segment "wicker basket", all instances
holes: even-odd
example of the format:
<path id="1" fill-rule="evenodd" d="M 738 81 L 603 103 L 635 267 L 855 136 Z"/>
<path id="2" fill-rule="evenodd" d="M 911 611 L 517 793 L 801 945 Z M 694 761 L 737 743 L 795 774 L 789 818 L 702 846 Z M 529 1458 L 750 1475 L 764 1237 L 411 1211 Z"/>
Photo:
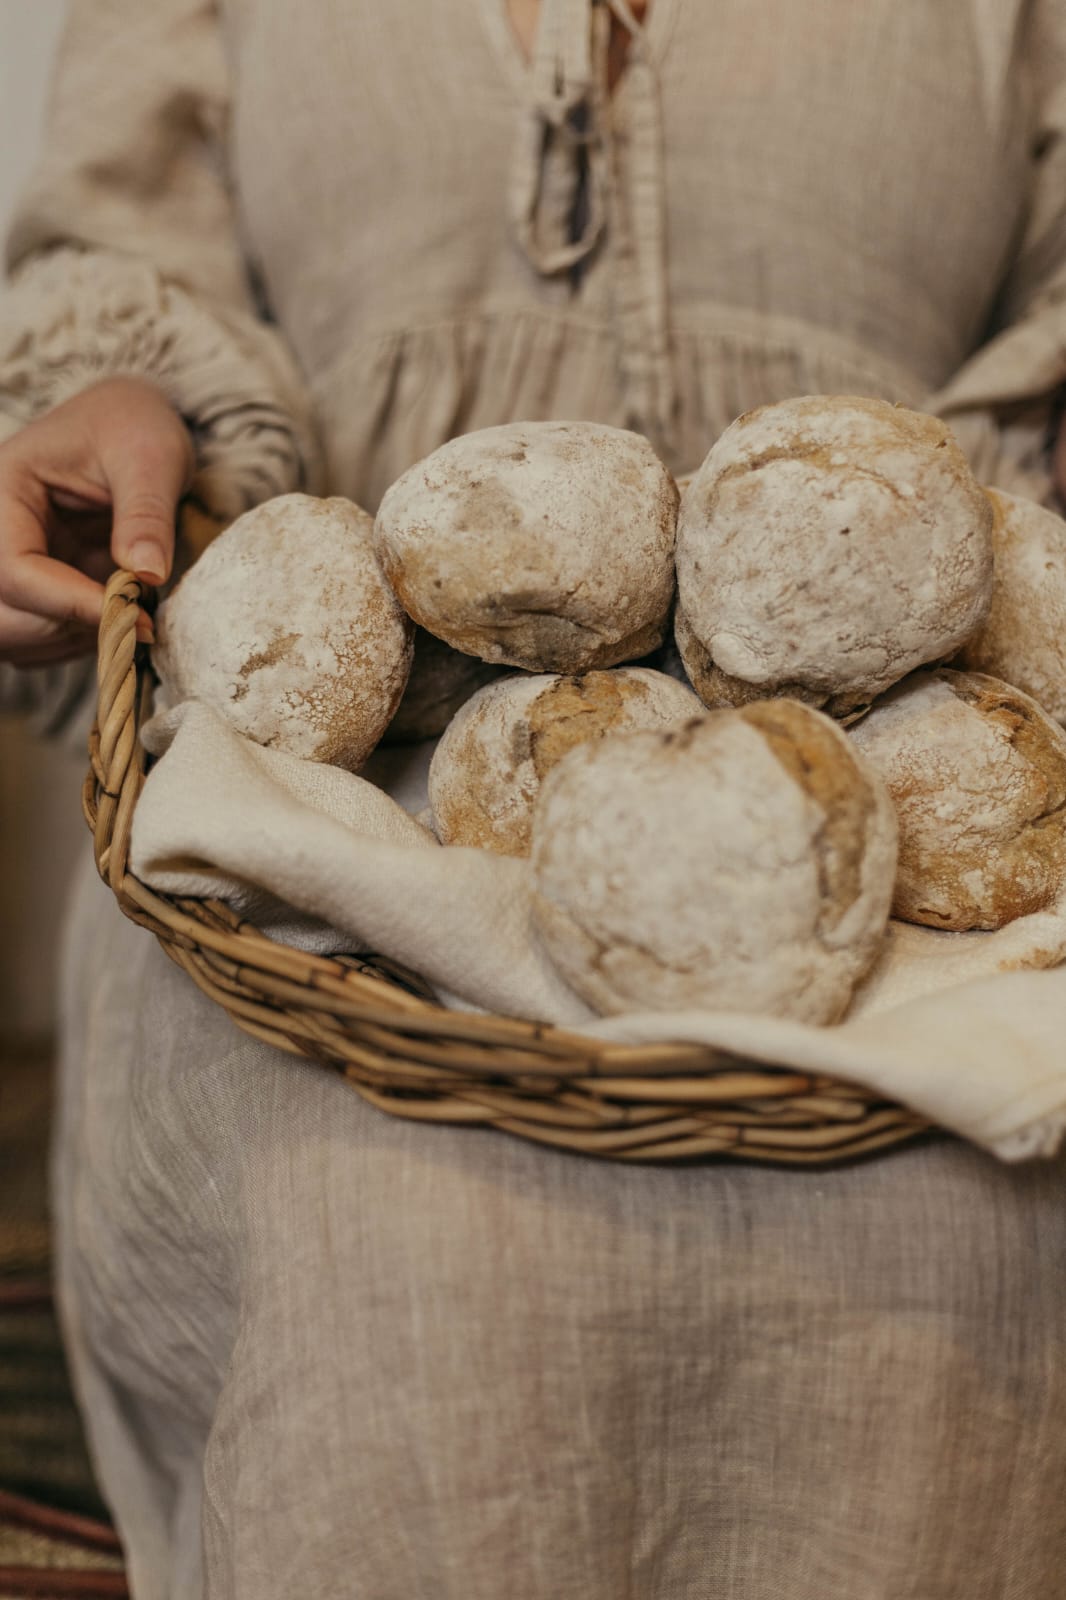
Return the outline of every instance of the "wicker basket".
<path id="1" fill-rule="evenodd" d="M 108 585 L 100 637 L 98 714 L 83 799 L 99 870 L 127 916 L 155 933 L 170 957 L 249 1034 L 341 1072 L 362 1096 L 381 1110 L 422 1121 L 485 1125 L 565 1150 L 629 1161 L 685 1160 L 713 1156 L 809 1165 L 842 1161 L 915 1138 L 928 1128 L 920 1117 L 857 1086 L 728 1056 L 709 1047 L 673 1044 L 645 1047 L 600 1043 L 552 1027 L 448 1011 L 434 1003 L 418 979 L 385 961 L 310 956 L 270 940 L 220 902 L 172 897 L 152 891 L 128 871 L 131 822 L 144 779 L 144 752 L 137 733 L 150 686 L 145 651 L 135 644 L 135 621 L 143 590 L 134 575 L 118 571 Z"/>

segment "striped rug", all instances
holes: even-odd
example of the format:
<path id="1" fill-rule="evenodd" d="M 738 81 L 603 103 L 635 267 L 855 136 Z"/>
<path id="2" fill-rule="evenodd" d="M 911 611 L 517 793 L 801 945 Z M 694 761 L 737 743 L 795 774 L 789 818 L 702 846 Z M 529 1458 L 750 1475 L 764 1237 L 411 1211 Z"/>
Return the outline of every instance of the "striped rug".
<path id="1" fill-rule="evenodd" d="M 25 1596 L 46 1600 L 94 1600 L 104 1597 L 129 1597 L 120 1547 L 113 1530 L 103 1522 L 54 1509 L 0 1490 L 0 1600 L 25 1600 Z"/>
<path id="2" fill-rule="evenodd" d="M 51 1101 L 51 1074 L 48 1050 L 0 1043 L 0 1600 L 126 1596 L 120 1549 L 95 1485 L 65 1364 L 51 1296 L 46 1167 Z"/>

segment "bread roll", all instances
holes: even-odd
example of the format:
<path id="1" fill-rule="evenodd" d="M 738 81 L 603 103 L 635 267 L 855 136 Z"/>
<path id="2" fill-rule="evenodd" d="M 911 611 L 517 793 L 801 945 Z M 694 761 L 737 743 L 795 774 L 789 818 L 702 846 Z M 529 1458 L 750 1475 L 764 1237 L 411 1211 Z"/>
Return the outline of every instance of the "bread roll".
<path id="1" fill-rule="evenodd" d="M 892 896 L 897 825 L 885 790 L 828 717 L 784 699 L 699 716 L 673 732 L 615 735 L 570 753 L 545 780 L 534 814 L 534 924 L 553 962 L 576 991 L 601 1012 L 706 1008 L 776 1015 L 813 1023 L 836 1021 L 879 949 Z"/>
<path id="2" fill-rule="evenodd" d="M 159 611 L 153 661 L 169 704 L 192 698 L 216 707 L 247 737 L 293 755 L 356 770 L 373 750 L 399 701 L 410 669 L 412 628 L 385 579 L 373 550 L 371 517 L 350 501 L 291 494 L 268 501 L 241 516 L 206 549 Z"/>
<path id="3" fill-rule="evenodd" d="M 409 679 L 398 708 L 383 737 L 383 744 L 402 744 L 435 738 L 442 734 L 455 714 L 484 685 L 499 678 L 505 669 L 494 667 L 476 658 L 462 654 L 417 626 L 414 631 L 414 652 Z"/>
<path id="4" fill-rule="evenodd" d="M 466 654 L 536 672 L 578 673 L 640 657 L 662 642 L 673 593 L 673 554 L 678 498 L 675 483 L 646 440 L 632 433 L 582 421 L 507 424 L 456 438 L 407 471 L 386 493 L 377 516 L 376 542 L 385 570 L 407 611 L 422 627 Z"/>
<path id="5" fill-rule="evenodd" d="M 684 497 L 677 546 L 679 601 L 684 617 L 724 680 L 736 679 L 766 697 L 786 686 L 837 715 L 864 705 L 915 667 L 951 656 L 981 622 L 988 607 L 992 581 L 991 508 L 946 425 L 937 419 L 877 400 L 848 397 L 807 397 L 761 408 L 741 417 L 720 436 Z"/>
<path id="6" fill-rule="evenodd" d="M 998 677 L 1031 695 L 1055 720 L 1066 724 L 1066 521 L 1034 502 L 997 490 L 988 490 L 995 514 L 993 527 L 994 571 L 991 606 L 983 623 L 963 647 L 958 665 Z"/>
<path id="7" fill-rule="evenodd" d="M 854 742 L 881 775 L 898 809 L 900 832 L 899 865 L 893 912 L 906 921 L 949 930 L 995 929 L 1020 916 L 1046 908 L 1066 884 L 1066 736 L 1029 696 L 989 676 L 942 669 L 916 674 L 888 695 L 851 731 Z"/>
<path id="8" fill-rule="evenodd" d="M 512 676 L 484 688 L 458 713 L 439 743 L 430 767 L 429 792 L 436 833 L 444 844 L 479 846 L 504 855 L 529 855 L 532 811 L 544 777 L 572 747 L 600 739 L 610 732 L 669 727 L 699 713 L 699 703 L 690 690 L 659 672 L 633 667 L 569 677 L 549 675 Z"/>
<path id="9" fill-rule="evenodd" d="M 677 653 L 687 678 L 704 706 L 710 709 L 737 708 L 763 699 L 767 696 L 761 687 L 724 674 L 715 664 L 710 654 L 696 636 L 679 603 L 675 608 L 674 635 Z M 822 697 L 798 684 L 780 685 L 779 696 L 818 706 Z"/>

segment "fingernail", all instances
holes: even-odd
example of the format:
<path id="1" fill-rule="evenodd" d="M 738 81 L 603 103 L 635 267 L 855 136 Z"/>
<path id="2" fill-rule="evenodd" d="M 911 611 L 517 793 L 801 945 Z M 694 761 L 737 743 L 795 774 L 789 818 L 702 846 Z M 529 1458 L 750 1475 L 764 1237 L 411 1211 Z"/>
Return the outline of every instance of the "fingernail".
<path id="1" fill-rule="evenodd" d="M 161 583 L 166 575 L 166 559 L 162 546 L 151 540 L 142 539 L 135 542 L 128 553 L 129 568 L 142 580 L 153 583 Z"/>

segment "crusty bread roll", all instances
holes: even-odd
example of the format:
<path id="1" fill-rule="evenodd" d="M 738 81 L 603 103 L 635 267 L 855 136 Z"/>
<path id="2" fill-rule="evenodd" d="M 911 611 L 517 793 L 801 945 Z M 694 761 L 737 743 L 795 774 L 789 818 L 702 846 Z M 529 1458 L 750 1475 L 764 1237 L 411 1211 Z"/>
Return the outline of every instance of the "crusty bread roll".
<path id="1" fill-rule="evenodd" d="M 1066 884 L 1066 736 L 1029 696 L 992 677 L 943 669 L 918 673 L 887 695 L 852 731 L 851 737 L 885 782 L 898 810 L 900 831 L 899 864 L 893 911 L 901 919 L 945 930 L 997 929 L 1015 918 L 1045 908 Z"/>
<path id="2" fill-rule="evenodd" d="M 935 418 L 873 399 L 814 396 L 764 407 L 738 418 L 717 441 L 684 497 L 676 549 L 680 606 L 690 627 L 720 673 L 769 696 L 787 684 L 838 716 L 865 704 L 915 667 L 951 656 L 980 623 L 988 607 L 992 582 L 991 508 L 946 425 Z"/>
<path id="3" fill-rule="evenodd" d="M 527 855 L 530 851 L 532 810 L 544 778 L 569 750 L 614 732 L 668 727 L 700 713 L 700 703 L 688 688 L 658 672 L 636 667 L 592 672 L 580 677 L 548 675 L 512 676 L 483 688 L 458 713 L 437 746 L 430 768 L 429 795 L 436 834 L 444 844 L 478 846 L 504 855 Z"/>
<path id="4" fill-rule="evenodd" d="M 1028 693 L 1057 721 L 1066 724 L 1066 520 L 1034 502 L 997 490 L 988 490 L 995 514 L 993 527 L 994 571 L 991 605 L 983 623 L 965 644 L 958 659 L 962 668 L 989 673 Z"/>
<path id="5" fill-rule="evenodd" d="M 422 626 L 463 653 L 537 672 L 578 673 L 640 657 L 662 642 L 673 593 L 673 554 L 678 498 L 675 483 L 646 440 L 633 433 L 586 422 L 540 422 L 503 425 L 455 438 L 406 472 L 386 493 L 378 513 L 375 541 L 386 572 L 408 613 Z"/>
<path id="6" fill-rule="evenodd" d="M 297 756 L 356 770 L 375 747 L 402 695 L 410 667 L 412 629 L 382 573 L 373 549 L 371 516 L 347 500 L 291 494 L 268 501 L 241 516 L 207 548 L 159 610 L 153 660 L 169 704 L 192 698 L 216 707 L 247 737 Z"/>
<path id="7" fill-rule="evenodd" d="M 696 636 L 681 607 L 677 604 L 674 617 L 674 636 L 677 653 L 687 678 L 701 701 L 709 709 L 735 708 L 768 698 L 762 687 L 725 674 L 716 666 L 709 652 Z M 822 704 L 822 697 L 798 684 L 790 683 L 781 685 L 775 697 L 784 697 L 817 707 Z"/>
<path id="8" fill-rule="evenodd" d="M 793 701 L 764 701 L 736 711 L 705 713 L 672 732 L 616 735 L 572 752 L 546 778 L 534 813 L 533 852 L 535 926 L 551 958 L 574 989 L 603 1014 L 633 1009 L 680 1010 L 693 1007 L 748 1011 L 825 1024 L 841 1017 L 855 985 L 875 959 L 888 917 L 895 869 L 896 827 L 893 809 L 883 787 L 830 719 Z"/>
<path id="9" fill-rule="evenodd" d="M 412 665 L 406 688 L 396 712 L 383 737 L 383 744 L 402 744 L 435 738 L 442 734 L 455 714 L 483 686 L 499 678 L 506 669 L 491 666 L 477 658 L 462 654 L 424 630 L 415 627 Z"/>

